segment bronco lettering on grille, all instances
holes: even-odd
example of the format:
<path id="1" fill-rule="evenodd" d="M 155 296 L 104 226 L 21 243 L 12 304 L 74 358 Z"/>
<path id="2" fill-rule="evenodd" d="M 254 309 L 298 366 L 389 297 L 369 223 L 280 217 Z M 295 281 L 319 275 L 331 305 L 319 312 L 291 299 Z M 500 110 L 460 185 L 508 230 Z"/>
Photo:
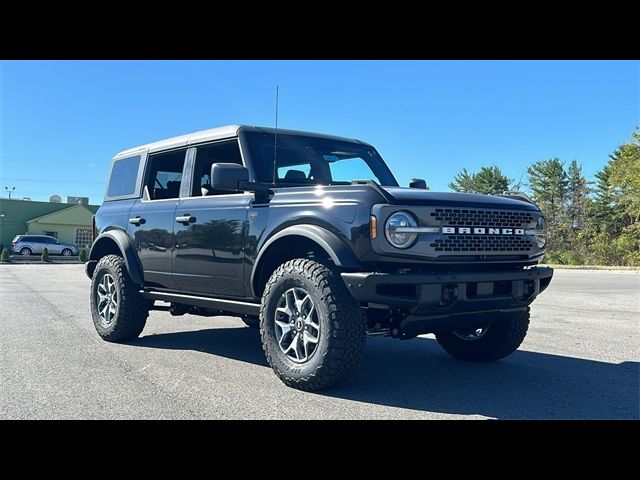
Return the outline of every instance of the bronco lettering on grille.
<path id="1" fill-rule="evenodd" d="M 525 233 L 524 229 L 520 228 L 508 228 L 486 227 L 442 227 L 442 234 L 462 234 L 485 235 L 524 235 Z"/>

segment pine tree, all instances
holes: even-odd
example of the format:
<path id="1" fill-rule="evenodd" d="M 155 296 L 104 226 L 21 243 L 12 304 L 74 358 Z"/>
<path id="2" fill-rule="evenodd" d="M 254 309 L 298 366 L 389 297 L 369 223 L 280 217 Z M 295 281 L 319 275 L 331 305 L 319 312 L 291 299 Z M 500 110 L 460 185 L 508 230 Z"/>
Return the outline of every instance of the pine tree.
<path id="1" fill-rule="evenodd" d="M 452 182 L 448 184 L 449 188 L 457 192 L 468 193 L 473 191 L 473 175 L 469 173 L 467 169 L 463 168 L 454 178 Z"/>
<path id="2" fill-rule="evenodd" d="M 568 181 L 564 165 L 558 158 L 535 162 L 527 169 L 529 184 L 535 201 L 544 213 L 548 227 L 548 244 L 550 249 L 559 251 L 565 248 L 568 239 L 565 212 L 565 201 L 567 197 Z"/>
<path id="3" fill-rule="evenodd" d="M 509 189 L 509 186 L 512 180 L 505 176 L 499 167 L 494 165 L 489 167 L 482 167 L 477 173 L 471 173 L 465 168 L 456 175 L 453 182 L 449 183 L 449 188 L 455 191 L 460 192 L 484 194 L 491 194 L 495 195 L 500 194 Z"/>

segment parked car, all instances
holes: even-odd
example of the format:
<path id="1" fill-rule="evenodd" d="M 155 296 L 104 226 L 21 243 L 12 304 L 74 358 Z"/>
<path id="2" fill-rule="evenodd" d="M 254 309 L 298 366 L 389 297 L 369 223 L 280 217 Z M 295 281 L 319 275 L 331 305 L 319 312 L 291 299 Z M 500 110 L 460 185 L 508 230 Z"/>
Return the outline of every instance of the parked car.
<path id="1" fill-rule="evenodd" d="M 459 359 L 476 362 L 496 361 L 514 352 L 525 338 L 530 319 L 529 304 L 549 286 L 554 270 L 537 266 L 547 250 L 543 213 L 524 194 L 483 195 L 429 192 L 423 179 L 414 179 L 402 189 L 376 149 L 363 141 L 326 135 L 246 126 L 229 126 L 148 144 L 119 153 L 112 161 L 104 202 L 94 217 L 97 234 L 85 269 L 91 284 L 91 310 L 96 331 L 106 342 L 129 342 L 142 332 L 150 310 L 167 311 L 173 315 L 240 315 L 248 325 L 259 327 L 266 360 L 286 386 L 315 391 L 345 379 L 358 365 L 367 335 L 384 335 L 405 340 L 431 332 L 446 351 Z M 170 308 L 155 301 L 170 302 Z"/>
<path id="2" fill-rule="evenodd" d="M 17 235 L 12 241 L 12 251 L 23 256 L 29 256 L 33 254 L 41 254 L 46 246 L 48 250 L 49 254 L 67 256 L 78 255 L 79 251 L 78 246 L 60 241 L 54 237 L 45 235 Z"/>

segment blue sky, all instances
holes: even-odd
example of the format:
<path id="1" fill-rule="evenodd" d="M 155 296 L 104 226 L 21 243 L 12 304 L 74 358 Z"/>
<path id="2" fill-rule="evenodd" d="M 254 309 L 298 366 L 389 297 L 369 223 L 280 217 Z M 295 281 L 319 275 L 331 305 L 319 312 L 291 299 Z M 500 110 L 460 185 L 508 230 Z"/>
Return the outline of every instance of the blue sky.
<path id="1" fill-rule="evenodd" d="M 498 164 L 508 176 L 518 180 L 532 162 L 557 156 L 568 162 L 577 158 L 590 178 L 606 163 L 608 154 L 628 138 L 640 120 L 640 62 L 630 61 L 166 61 L 4 61 L 0 63 L 0 196 L 5 196 L 4 186 L 16 187 L 14 197 L 45 201 L 51 194 L 89 196 L 92 203 L 101 203 L 109 160 L 116 152 L 136 145 L 184 133 L 230 123 L 274 125 L 275 85 L 280 85 L 279 126 L 361 138 L 375 145 L 404 186 L 411 177 L 425 177 L 432 190 L 448 190 L 447 183 L 464 167 L 474 171 L 484 165 Z"/>

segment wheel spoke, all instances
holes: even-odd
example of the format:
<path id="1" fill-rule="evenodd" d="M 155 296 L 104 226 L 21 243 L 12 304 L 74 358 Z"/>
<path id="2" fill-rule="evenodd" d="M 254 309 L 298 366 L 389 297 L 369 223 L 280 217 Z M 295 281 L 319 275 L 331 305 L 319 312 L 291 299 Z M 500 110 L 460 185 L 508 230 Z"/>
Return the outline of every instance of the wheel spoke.
<path id="1" fill-rule="evenodd" d="M 299 334 L 296 334 L 289 345 L 285 350 L 284 353 L 287 354 L 292 350 L 294 354 L 296 359 L 299 359 L 297 348 L 298 341 L 299 337 Z"/>
<path id="2" fill-rule="evenodd" d="M 280 328 L 280 332 L 279 336 L 278 341 L 281 347 L 284 347 L 283 342 L 283 341 L 287 335 L 291 330 L 291 327 L 289 323 L 285 321 L 275 320 L 276 325 Z M 277 329 L 276 332 L 277 334 Z"/>
<path id="3" fill-rule="evenodd" d="M 286 307 L 288 311 L 290 316 L 294 314 L 296 310 L 296 306 L 295 289 L 289 289 L 285 294 Z"/>
<path id="4" fill-rule="evenodd" d="M 308 331 L 305 331 L 304 334 L 304 342 L 306 343 L 310 343 L 317 344 L 319 340 L 319 338 L 310 334 Z"/>

